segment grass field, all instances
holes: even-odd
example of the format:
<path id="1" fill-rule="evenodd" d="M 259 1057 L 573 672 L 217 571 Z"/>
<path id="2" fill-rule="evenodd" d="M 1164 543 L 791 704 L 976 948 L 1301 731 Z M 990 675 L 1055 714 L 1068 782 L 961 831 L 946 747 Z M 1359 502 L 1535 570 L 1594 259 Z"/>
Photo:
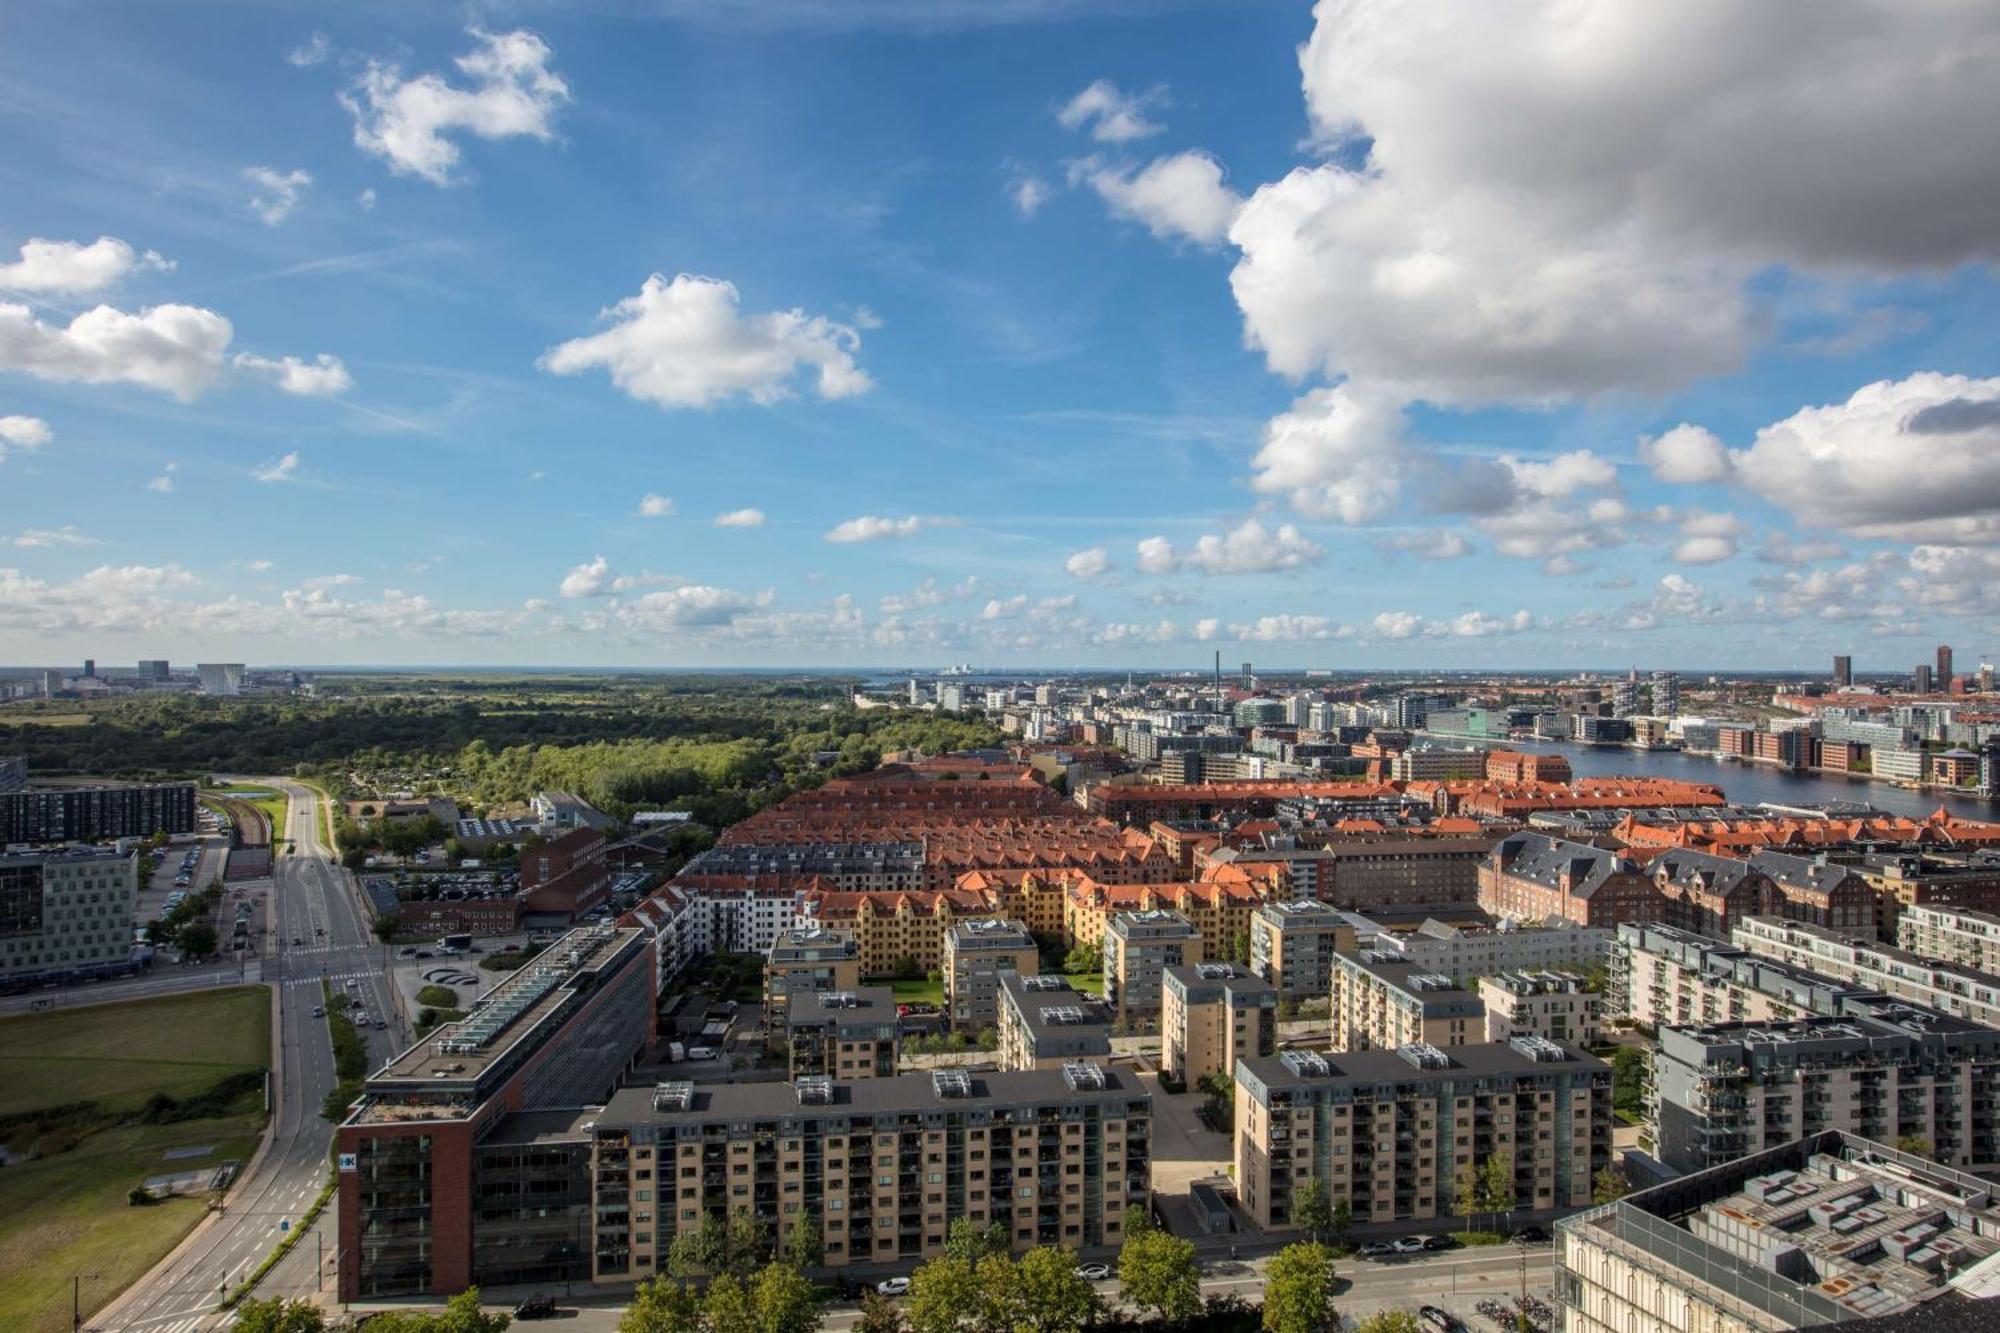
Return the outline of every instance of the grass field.
<path id="1" fill-rule="evenodd" d="M 942 982 L 920 978 L 891 980 L 886 982 L 892 989 L 895 1001 L 900 1004 L 915 1003 L 928 1003 L 942 1006 L 944 999 Z M 877 985 L 886 984 L 881 980 L 871 980 L 864 984 Z"/>
<path id="2" fill-rule="evenodd" d="M 0 726 L 15 727 L 28 726 L 68 727 L 88 725 L 91 719 L 88 713 L 43 713 L 26 712 L 22 713 L 0 713 Z"/>
<path id="3" fill-rule="evenodd" d="M 41 1154 L 0 1173 L 0 1329 L 53 1333 L 69 1328 L 71 1273 L 95 1273 L 82 1287 L 85 1314 L 102 1306 L 166 1254 L 201 1216 L 206 1204 L 192 1197 L 139 1208 L 127 1204 L 128 1190 L 150 1175 L 249 1160 L 264 1122 L 261 1093 L 241 1096 L 220 1114 L 169 1124 L 139 1123 L 135 1113 L 157 1092 L 182 1100 L 210 1088 L 229 1075 L 269 1066 L 269 997 L 262 987 L 244 987 L 0 1019 L 0 1117 L 21 1117 L 40 1108 L 89 1100 L 99 1103 L 96 1112 L 64 1115 L 47 1124 L 0 1125 L 9 1149 Z M 198 1158 L 170 1161 L 164 1154 L 182 1146 L 212 1149 Z"/>
<path id="4" fill-rule="evenodd" d="M 263 811 L 272 823 L 272 846 L 279 849 L 285 840 L 289 802 L 283 793 L 275 791 L 267 785 L 228 783 L 221 783 L 210 789 L 217 793 L 242 799 L 237 793 L 256 792 L 267 794 L 245 802 Z"/>

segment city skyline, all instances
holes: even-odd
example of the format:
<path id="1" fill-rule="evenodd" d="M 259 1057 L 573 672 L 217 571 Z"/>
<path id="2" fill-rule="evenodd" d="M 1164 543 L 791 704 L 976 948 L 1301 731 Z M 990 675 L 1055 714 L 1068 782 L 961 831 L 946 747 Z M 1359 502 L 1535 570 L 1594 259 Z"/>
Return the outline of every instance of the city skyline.
<path id="1" fill-rule="evenodd" d="M 2000 112 L 1982 7 L 1810 6 L 1785 23 L 1664 3 L 1402 7 L 1397 24 L 1372 22 L 1379 4 L 1000 0 L 981 6 L 778 0 L 754 6 L 438 11 L 106 7 L 15 15 L 0 46 L 0 187 L 14 204 L 0 226 L 0 660 L 34 665 L 150 659 L 314 666 L 861 669 L 911 663 L 1199 670 L 1215 651 L 1276 670 L 1737 669 L 1903 675 L 1951 642 L 1962 674 L 2000 652 L 2000 302 L 1992 270 L 2000 149 L 1962 134 Z"/>

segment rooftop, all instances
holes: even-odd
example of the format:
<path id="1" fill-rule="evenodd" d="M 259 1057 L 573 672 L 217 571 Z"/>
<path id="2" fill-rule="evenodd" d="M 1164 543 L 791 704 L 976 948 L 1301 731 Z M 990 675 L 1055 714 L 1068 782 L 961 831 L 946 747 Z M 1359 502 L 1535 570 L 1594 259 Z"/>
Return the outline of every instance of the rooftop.
<path id="1" fill-rule="evenodd" d="M 1441 1048 L 1421 1044 L 1400 1049 L 1351 1052 L 1289 1051 L 1280 1056 L 1239 1059 L 1236 1077 L 1250 1087 L 1282 1091 L 1322 1085 L 1340 1087 L 1433 1081 L 1457 1077 L 1521 1077 L 1560 1074 L 1609 1074 L 1610 1066 L 1571 1043 L 1519 1037 L 1507 1043 L 1493 1042 Z"/>
<path id="2" fill-rule="evenodd" d="M 1151 1097 L 1131 1072 L 1091 1064 L 1098 1074 L 1072 1074 L 1069 1069 L 999 1072 L 933 1071 L 948 1076 L 942 1080 L 926 1072 L 887 1078 L 813 1084 L 807 1100 L 793 1084 L 778 1082 L 681 1085 L 675 1096 L 661 1100 L 650 1087 L 621 1089 L 595 1118 L 597 1130 L 635 1124 L 666 1124 L 766 1117 L 783 1118 L 946 1111 L 1021 1112 L 1054 1103 L 1065 1105 L 1096 1104 L 1122 1111 L 1131 1106 L 1149 1110 Z"/>

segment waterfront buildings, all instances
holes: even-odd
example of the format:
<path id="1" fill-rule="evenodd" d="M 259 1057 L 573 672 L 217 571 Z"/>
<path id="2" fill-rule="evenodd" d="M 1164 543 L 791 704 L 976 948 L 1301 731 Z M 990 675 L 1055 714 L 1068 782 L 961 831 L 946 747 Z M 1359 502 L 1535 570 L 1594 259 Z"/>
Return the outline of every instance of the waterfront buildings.
<path id="1" fill-rule="evenodd" d="M 1486 1040 L 1503 1041 L 1520 1036 L 1537 1036 L 1592 1047 L 1600 1040 L 1600 997 L 1585 988 L 1585 978 L 1575 974 L 1550 972 L 1504 973 L 1480 978 L 1477 991 L 1487 1013 Z"/>
<path id="2" fill-rule="evenodd" d="M 1200 963 L 1205 957 L 1201 932 L 1184 917 L 1168 909 L 1120 913 L 1108 923 L 1103 942 L 1104 997 L 1120 1022 L 1142 1022 L 1157 1016 L 1161 1009 L 1164 972 L 1167 967 Z"/>
<path id="3" fill-rule="evenodd" d="M 0 854 L 0 988 L 17 988 L 49 982 L 76 982 L 126 969 L 133 957 L 135 907 L 141 879 L 140 853 L 81 847 L 16 855 Z"/>
<path id="4" fill-rule="evenodd" d="M 1426 972 L 1420 966 L 1371 948 L 1333 956 L 1331 994 L 1332 1049 L 1339 1052 L 1390 1049 L 1416 1043 L 1450 1047 L 1487 1040 L 1485 1011 L 1478 992 L 1461 987 L 1448 975 Z"/>
<path id="5" fill-rule="evenodd" d="M 1248 970 L 1228 962 L 1210 962 L 1164 969 L 1161 1026 L 1161 1071 L 1186 1087 L 1192 1087 L 1206 1074 L 1229 1076 L 1239 1059 L 1276 1053 L 1277 988 Z"/>
<path id="6" fill-rule="evenodd" d="M 1005 974 L 1001 976 L 998 1010 L 999 1066 L 1004 1070 L 1047 1070 L 1078 1060 L 1109 1060 L 1111 1053 L 1110 1039 L 1111 1015 L 1103 1005 L 1078 993 L 1063 976 L 1054 975 Z"/>
<path id="7" fill-rule="evenodd" d="M 942 965 L 946 1015 L 953 1028 L 971 1032 L 996 1025 L 1000 978 L 1008 974 L 1032 974 L 1038 971 L 1038 950 L 1032 935 L 1018 922 L 993 919 L 976 919 L 957 923 L 945 932 Z"/>

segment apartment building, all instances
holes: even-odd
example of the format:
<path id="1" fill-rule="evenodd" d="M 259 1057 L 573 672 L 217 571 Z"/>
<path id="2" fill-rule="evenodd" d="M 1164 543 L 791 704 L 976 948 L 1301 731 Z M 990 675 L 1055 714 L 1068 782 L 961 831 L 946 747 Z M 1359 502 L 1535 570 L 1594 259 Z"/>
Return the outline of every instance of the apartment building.
<path id="1" fill-rule="evenodd" d="M 1310 900 L 1265 902 L 1252 914 L 1249 925 L 1249 969 L 1274 986 L 1283 1000 L 1301 1000 L 1329 994 L 1333 954 L 1358 947 L 1358 931 L 1347 917 L 1329 905 Z"/>
<path id="2" fill-rule="evenodd" d="M 1000 978 L 1006 974 L 1027 975 L 1039 972 L 1039 949 L 1026 927 L 1017 922 L 994 919 L 977 919 L 957 923 L 945 932 L 942 965 L 946 1015 L 954 1030 L 974 1031 L 996 1025 L 998 1017 Z"/>
<path id="3" fill-rule="evenodd" d="M 862 976 L 885 976 L 907 971 L 920 974 L 943 970 L 946 934 L 962 919 L 988 919 L 996 914 L 995 904 L 985 895 L 954 890 L 828 891 L 807 890 L 801 909 L 805 920 L 825 928 L 838 929 L 857 941 Z"/>
<path id="4" fill-rule="evenodd" d="M 898 1014 L 893 992 L 889 987 L 862 987 L 854 989 L 799 992 L 793 996 L 787 1012 L 786 1027 L 790 1077 L 825 1076 L 841 1081 L 895 1077 L 898 1067 Z"/>
<path id="5" fill-rule="evenodd" d="M 569 1174 L 589 1161 L 581 1145 L 545 1118 L 520 1124 L 512 1135 L 490 1133 L 508 1115 L 601 1104 L 654 1037 L 657 992 L 653 937 L 641 927 L 607 925 L 571 930 L 489 993 L 477 1010 L 400 1053 L 367 1078 L 361 1095 L 337 1130 L 338 1294 L 343 1301 L 457 1293 L 465 1288 L 582 1279 L 589 1269 L 574 1247 L 580 1229 L 589 1226 L 590 1196 Z M 545 1172 L 558 1182 L 545 1196 L 530 1183 Z M 575 1120 L 573 1108 L 551 1120 Z"/>
<path id="6" fill-rule="evenodd" d="M 1164 969 L 1161 1024 L 1163 1072 L 1190 1088 L 1207 1074 L 1231 1075 L 1239 1059 L 1275 1054 L 1278 989 L 1249 970 L 1228 962 L 1210 962 Z"/>
<path id="7" fill-rule="evenodd" d="M 1413 931 L 1389 930 L 1358 914 L 1349 914 L 1364 945 L 1429 971 L 1464 980 L 1506 971 L 1557 969 L 1587 971 L 1609 960 L 1615 933 L 1610 928 L 1578 926 L 1564 921 L 1551 927 L 1520 926 L 1504 921 L 1496 928 L 1428 918 Z"/>
<path id="8" fill-rule="evenodd" d="M 192 833 L 195 829 L 195 783 L 124 784 L 0 791 L 0 846 L 25 843 L 56 843 Z"/>
<path id="9" fill-rule="evenodd" d="M 75 847 L 57 851 L 11 855 L 0 853 L 0 989 L 17 989 L 39 984 L 80 981 L 128 969 L 134 950 L 134 910 L 141 882 L 141 854 L 86 847 Z"/>
<path id="10" fill-rule="evenodd" d="M 1732 941 L 1741 948 L 1842 982 L 1941 1010 L 1976 1023 L 2000 1027 L 2000 976 L 1929 958 L 1865 937 L 1770 917 L 1756 917 L 1738 923 Z"/>
<path id="11" fill-rule="evenodd" d="M 1336 906 L 1362 911 L 1470 901 L 1476 896 L 1480 866 L 1497 844 L 1498 835 L 1447 835 L 1421 827 L 1397 831 L 1376 827 L 1365 831 L 1337 832 L 1310 846 L 1223 850 L 1210 857 L 1248 867 L 1267 864 L 1281 865 L 1288 876 L 1290 897 L 1317 899 Z"/>
<path id="12" fill-rule="evenodd" d="M 605 858 L 606 840 L 595 828 L 578 827 L 546 843 L 523 851 L 520 860 L 520 895 L 524 914 L 556 919 L 565 924 L 601 905 L 608 899 L 611 874 Z"/>
<path id="13" fill-rule="evenodd" d="M 787 1006 L 792 995 L 823 991 L 854 991 L 861 979 L 858 944 L 844 933 L 816 926 L 795 926 L 779 933 L 766 959 L 764 996 L 766 1025 L 775 1032 L 783 1026 Z"/>
<path id="14" fill-rule="evenodd" d="M 1611 1161 L 1611 1070 L 1572 1045 L 1532 1037 L 1446 1049 L 1428 1045 L 1330 1055 L 1301 1050 L 1241 1061 L 1237 1066 L 1234 1141 L 1235 1177 L 1240 1205 L 1263 1228 L 1291 1227 L 1293 1193 L 1305 1179 L 1321 1179 L 1334 1206 L 1346 1202 L 1356 1223 L 1396 1222 L 1450 1217 L 1461 1170 L 1497 1157 L 1512 1163 L 1518 1209 L 1585 1206 L 1592 1199 L 1592 1175 Z"/>
<path id="15" fill-rule="evenodd" d="M 998 1007 L 998 1063 L 1004 1071 L 1056 1069 L 1075 1060 L 1108 1061 L 1111 1055 L 1110 1035 L 1112 1016 L 1102 1004 L 1079 993 L 1060 975 L 1003 974 L 1000 979 L 1000 997 Z"/>
<path id="16" fill-rule="evenodd" d="M 1905 909 L 1897 919 L 1897 942 L 1902 949 L 1926 957 L 1956 964 L 1982 972 L 2000 974 L 2000 915 L 1933 904 L 1918 904 Z"/>
<path id="17" fill-rule="evenodd" d="M 1752 852 L 1747 864 L 1756 872 L 1771 880 L 1783 903 L 1775 912 L 1757 912 L 1761 915 L 1777 915 L 1835 929 L 1863 929 L 1880 934 L 1886 918 L 1877 889 L 1854 867 L 1832 860 L 1825 852 L 1809 856 L 1762 849 Z"/>
<path id="18" fill-rule="evenodd" d="M 1864 993 L 1858 988 L 1693 932 L 1655 923 L 1621 925 L 1605 997 L 1606 1017 L 1624 1017 L 1649 1030 L 1674 1025 L 1783 1021 L 1836 1013 L 1847 997 Z"/>
<path id="19" fill-rule="evenodd" d="M 685 896 L 685 913 L 680 930 L 689 956 L 723 953 L 769 953 L 780 934 L 798 924 L 812 924 L 805 917 L 805 893 L 794 884 L 756 882 L 739 875 L 693 875 L 683 872 L 670 885 Z"/>
<path id="20" fill-rule="evenodd" d="M 1334 1051 L 1386 1050 L 1417 1043 L 1448 1047 L 1486 1041 L 1487 1016 L 1478 992 L 1460 987 L 1454 980 L 1372 948 L 1334 955 L 1331 1006 Z"/>
<path id="21" fill-rule="evenodd" d="M 1503 1042 L 1517 1036 L 1537 1036 L 1558 1041 L 1570 1041 L 1589 1048 L 1601 1039 L 1600 1002 L 1598 995 L 1585 989 L 1583 977 L 1569 973 L 1546 972 L 1510 973 L 1481 977 L 1477 991 L 1487 1013 L 1486 1040 Z"/>
<path id="22" fill-rule="evenodd" d="M 1149 1198 L 1151 1098 L 1130 1073 L 1078 1061 L 1057 1070 L 987 1073 L 950 1070 L 852 1082 L 810 1077 L 793 1083 L 666 1084 L 620 1090 L 578 1127 L 588 1134 L 595 1214 L 591 1234 L 592 1278 L 601 1283 L 630 1283 L 659 1273 L 674 1238 L 709 1216 L 748 1211 L 770 1220 L 779 1246 L 805 1218 L 819 1221 L 827 1266 L 913 1263 L 938 1257 L 953 1219 L 1002 1224 L 1016 1250 L 1041 1245 L 1084 1251 L 1120 1246 L 1125 1207 Z"/>
<path id="23" fill-rule="evenodd" d="M 1178 912 L 1160 909 L 1118 914 L 1107 924 L 1103 946 L 1104 996 L 1119 1022 L 1145 1021 L 1157 1017 L 1161 1009 L 1164 974 L 1167 967 L 1196 964 L 1204 960 L 1203 939 L 1198 929 Z"/>
<path id="24" fill-rule="evenodd" d="M 1984 1172 L 2000 1166 L 2000 1126 L 1991 1089 L 2000 1072 L 2000 1031 L 1884 997 L 1865 996 L 1846 999 L 1840 1014 L 1773 1023 L 1730 1023 L 1660 1030 L 1648 1095 L 1660 1160 L 1678 1171 L 1700 1171 L 1825 1130 L 1840 1130 L 1891 1144 L 1907 1136 L 1927 1140 L 1939 1162 Z"/>
<path id="25" fill-rule="evenodd" d="M 1725 940 L 1731 927 L 1746 916 L 1777 913 L 1781 902 L 1779 890 L 1769 876 L 1744 859 L 1676 847 L 1657 855 L 1648 867 L 1654 884 L 1667 903 L 1665 917 L 1673 925 Z"/>
<path id="26" fill-rule="evenodd" d="M 1992 1318 L 1986 1283 L 2000 1239 L 2000 1216 L 1990 1181 L 1856 1135 L 1828 1130 L 1675 1179 L 1557 1223 L 1555 1287 L 1564 1333 L 1783 1333 L 1795 1329 L 1910 1330 L 1980 1329 Z"/>
<path id="27" fill-rule="evenodd" d="M 1623 922 L 1665 920 L 1666 899 L 1635 860 L 1605 848 L 1524 832 L 1503 839 L 1478 869 L 1478 902 L 1484 910 L 1508 920 L 1538 924 L 1556 917 L 1584 926 L 1614 928 Z"/>
<path id="28" fill-rule="evenodd" d="M 759 843 L 729 842 L 703 851 L 687 863 L 686 873 L 742 876 L 749 878 L 785 877 L 792 880 L 817 879 L 830 889 L 853 891 L 917 889 L 924 886 L 925 863 L 923 843 L 907 841 L 857 842 L 831 843 Z"/>

